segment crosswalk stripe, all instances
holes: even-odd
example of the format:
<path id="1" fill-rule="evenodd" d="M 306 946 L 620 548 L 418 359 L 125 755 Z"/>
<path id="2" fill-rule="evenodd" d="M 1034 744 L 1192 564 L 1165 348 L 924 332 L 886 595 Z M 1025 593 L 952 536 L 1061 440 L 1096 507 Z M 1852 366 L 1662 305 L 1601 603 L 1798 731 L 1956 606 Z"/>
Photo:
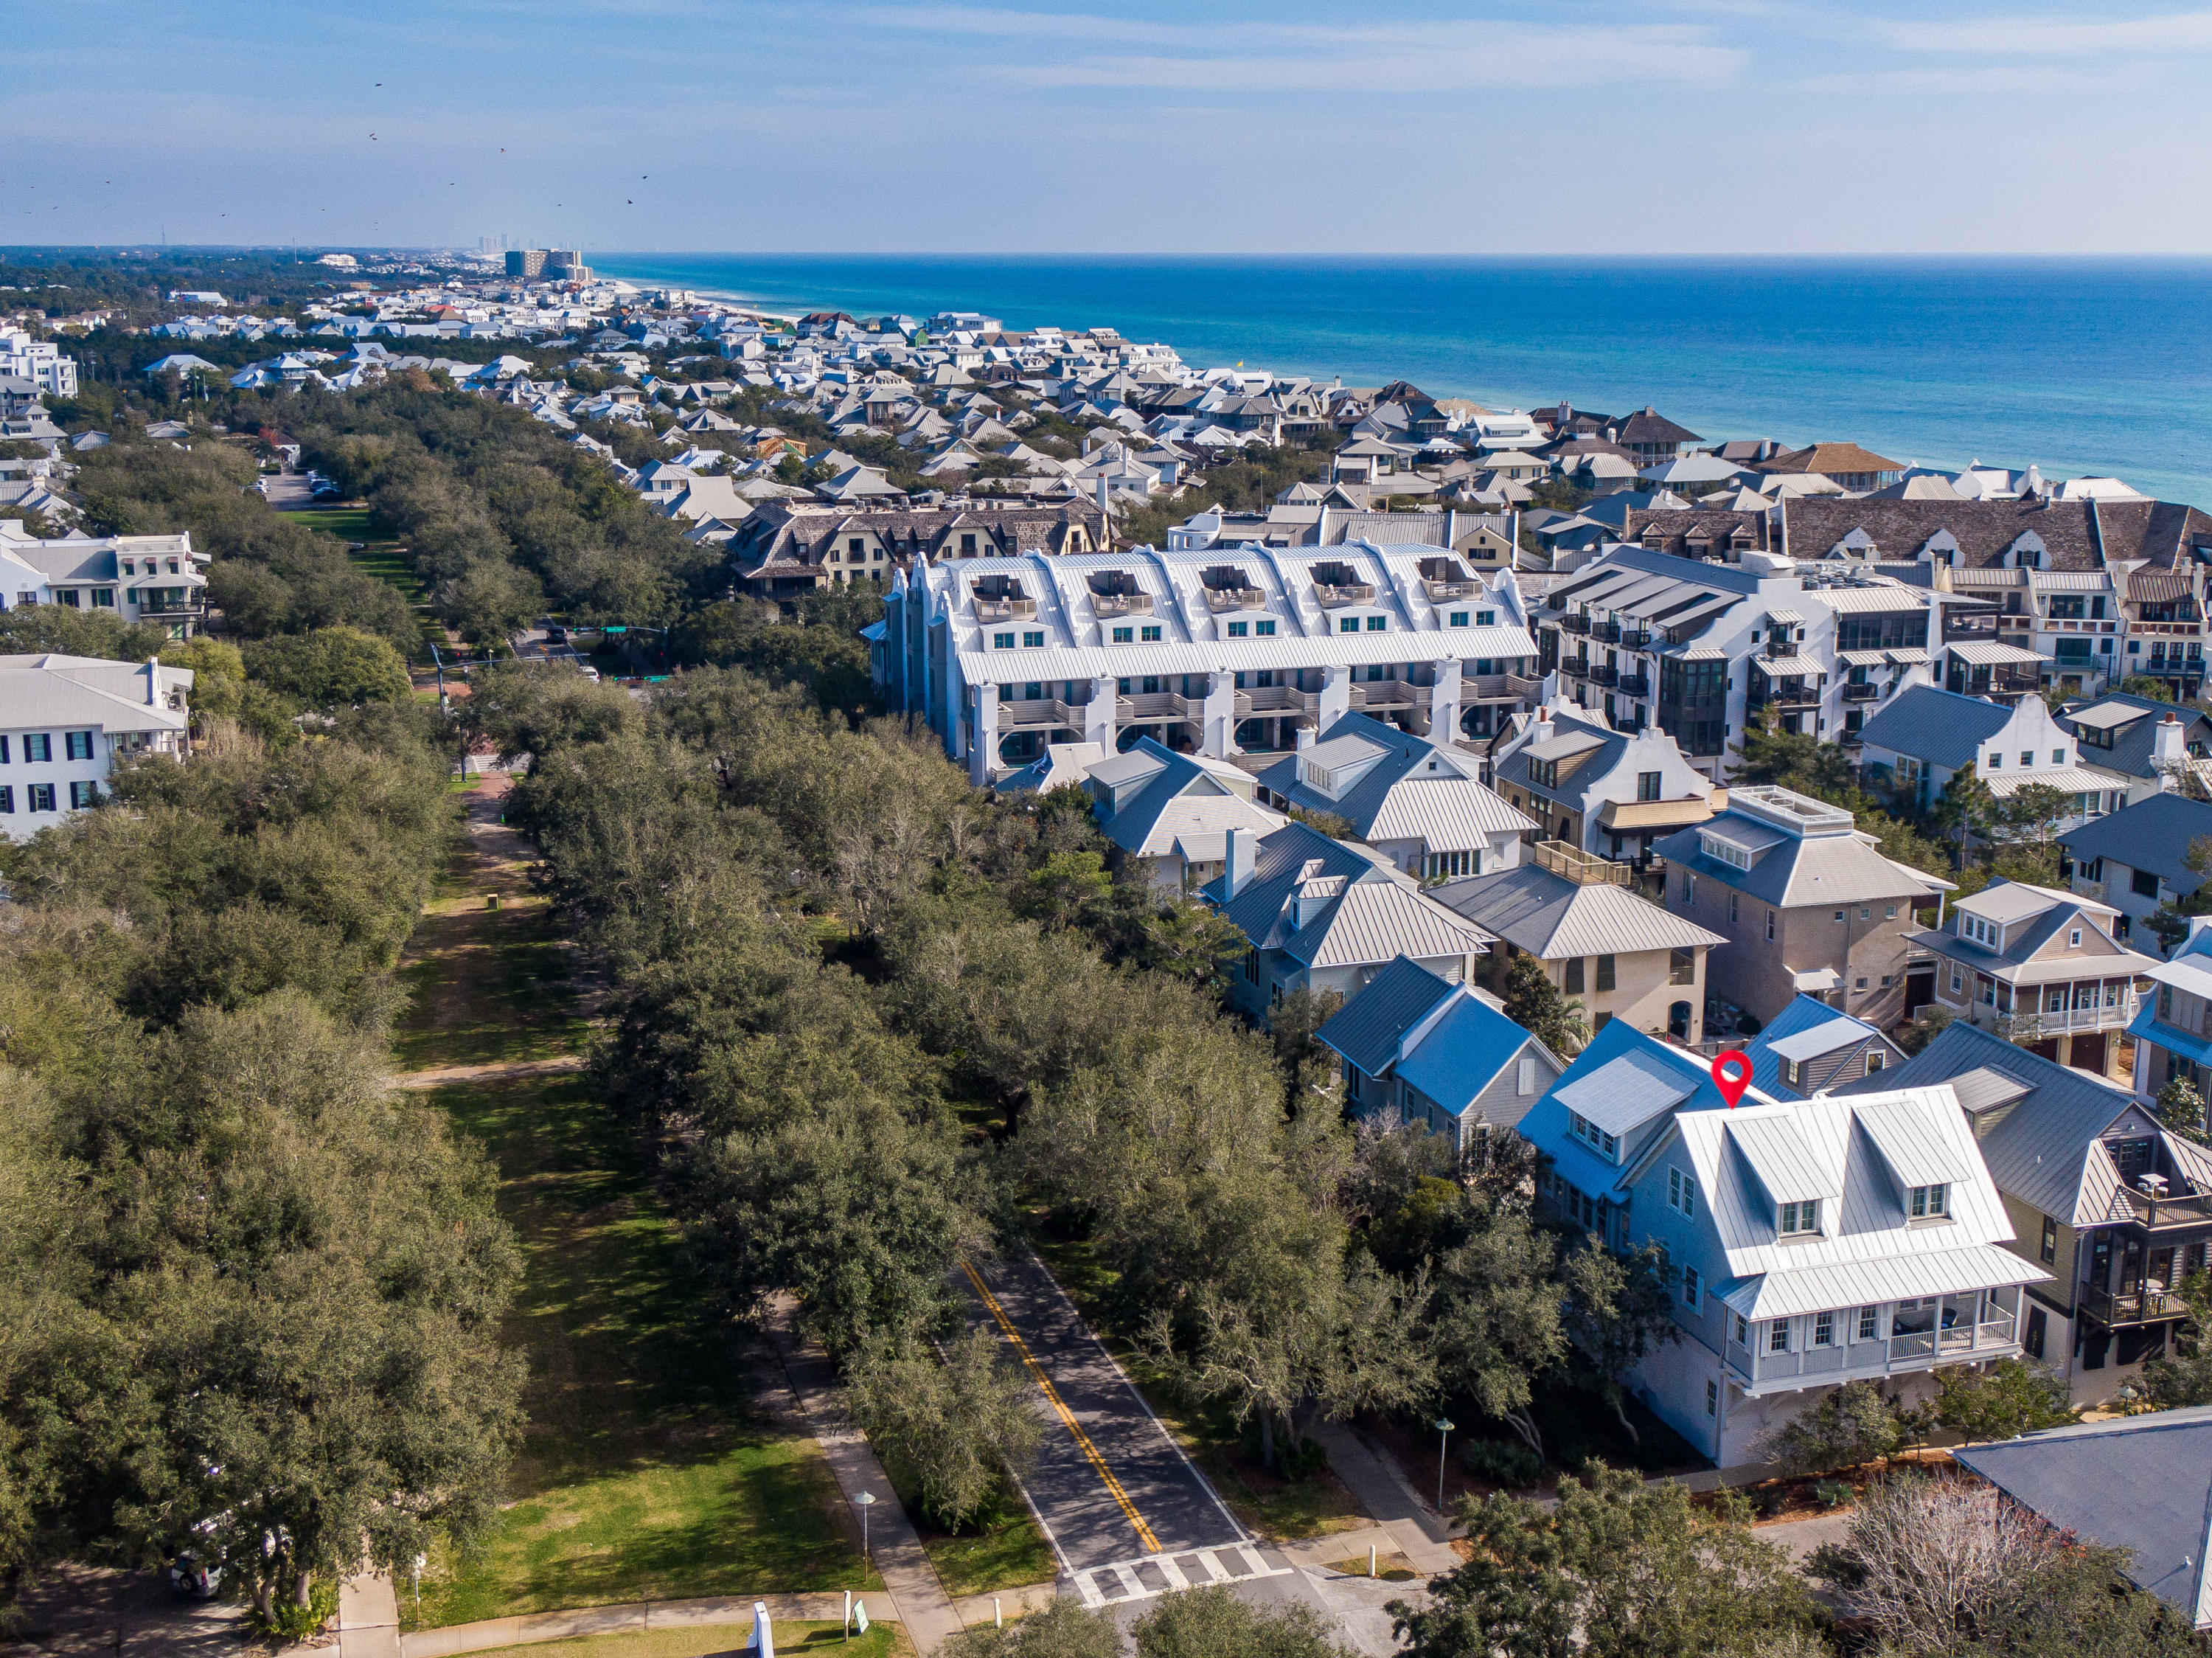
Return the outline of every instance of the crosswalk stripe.
<path id="1" fill-rule="evenodd" d="M 1207 1584 L 1225 1584 L 1292 1575 L 1292 1568 L 1272 1568 L 1251 1545 L 1218 1545 L 1213 1548 L 1160 1553 L 1088 1568 L 1073 1574 L 1079 1596 L 1089 1609 L 1152 1598 L 1193 1587 L 1192 1576 L 1179 1562 L 1192 1559 L 1204 1571 Z M 1156 1589 L 1146 1587 L 1137 1569 L 1148 1564 L 1157 1571 L 1167 1587 Z"/>

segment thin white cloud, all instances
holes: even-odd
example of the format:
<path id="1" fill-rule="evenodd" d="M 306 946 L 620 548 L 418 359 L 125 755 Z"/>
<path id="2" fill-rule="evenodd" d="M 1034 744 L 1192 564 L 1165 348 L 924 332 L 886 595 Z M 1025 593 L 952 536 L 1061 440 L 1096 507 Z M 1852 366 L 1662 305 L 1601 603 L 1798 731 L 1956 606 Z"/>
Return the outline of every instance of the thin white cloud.
<path id="1" fill-rule="evenodd" d="M 2034 16 L 1990 16 L 1966 21 L 1895 21 L 1882 25 L 1880 33 L 1889 44 L 1902 50 L 1977 56 L 2063 56 L 2072 58 L 2166 55 L 2212 50 L 2212 10 L 2197 10 L 2148 17 L 2080 20 Z"/>

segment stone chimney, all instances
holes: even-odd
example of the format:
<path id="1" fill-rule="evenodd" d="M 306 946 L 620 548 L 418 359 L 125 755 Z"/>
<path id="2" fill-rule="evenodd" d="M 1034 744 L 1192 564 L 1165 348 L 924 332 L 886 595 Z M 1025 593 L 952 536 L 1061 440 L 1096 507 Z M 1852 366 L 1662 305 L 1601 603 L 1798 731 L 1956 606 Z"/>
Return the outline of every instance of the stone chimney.
<path id="1" fill-rule="evenodd" d="M 1224 897 L 1230 899 L 1237 898 L 1253 878 L 1256 853 L 1257 836 L 1253 831 L 1232 828 L 1227 832 L 1225 856 Z"/>

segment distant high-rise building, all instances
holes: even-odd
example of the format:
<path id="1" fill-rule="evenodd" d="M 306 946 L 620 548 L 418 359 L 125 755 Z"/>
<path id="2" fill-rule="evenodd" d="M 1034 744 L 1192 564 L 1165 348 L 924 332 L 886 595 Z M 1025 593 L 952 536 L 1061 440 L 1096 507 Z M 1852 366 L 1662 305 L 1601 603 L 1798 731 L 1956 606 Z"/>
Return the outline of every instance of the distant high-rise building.
<path id="1" fill-rule="evenodd" d="M 506 272 L 508 276 L 527 279 L 543 277 L 545 273 L 550 254 L 544 249 L 525 248 L 507 250 L 505 256 Z"/>

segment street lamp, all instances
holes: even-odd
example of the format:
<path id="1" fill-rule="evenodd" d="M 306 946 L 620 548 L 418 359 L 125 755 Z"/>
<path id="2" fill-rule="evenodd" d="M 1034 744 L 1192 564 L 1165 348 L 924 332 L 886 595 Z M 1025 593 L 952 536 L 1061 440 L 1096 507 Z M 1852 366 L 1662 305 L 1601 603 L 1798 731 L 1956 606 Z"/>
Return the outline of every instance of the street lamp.
<path id="1" fill-rule="evenodd" d="M 878 1501 L 872 1493 L 864 1489 L 858 1493 L 854 1499 L 861 1512 L 863 1525 L 863 1550 L 864 1562 L 868 1557 L 868 1510 Z"/>
<path id="2" fill-rule="evenodd" d="M 1440 1437 L 1437 1511 L 1440 1516 L 1443 1514 L 1444 1503 L 1445 1457 L 1449 1435 L 1456 1426 L 1448 1417 L 1440 1416 L 1433 1425 L 1439 1430 Z"/>

